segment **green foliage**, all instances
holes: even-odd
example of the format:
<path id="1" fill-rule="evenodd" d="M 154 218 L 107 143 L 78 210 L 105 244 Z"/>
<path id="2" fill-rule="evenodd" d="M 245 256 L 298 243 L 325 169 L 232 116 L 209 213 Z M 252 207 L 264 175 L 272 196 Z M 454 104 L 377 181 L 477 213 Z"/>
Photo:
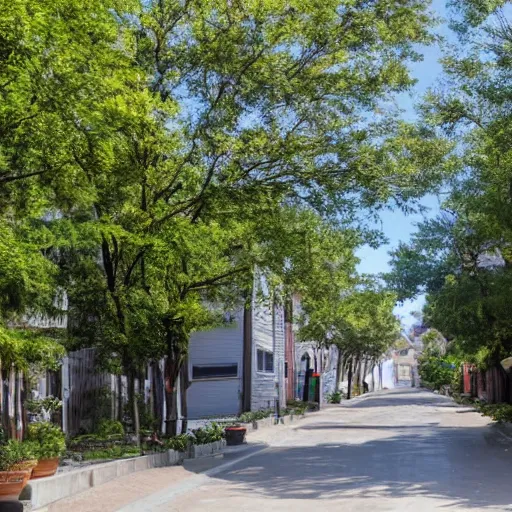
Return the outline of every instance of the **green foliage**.
<path id="1" fill-rule="evenodd" d="M 326 396 L 327 402 L 331 404 L 340 404 L 342 400 L 343 396 L 341 392 L 340 391 L 336 391 L 336 392 L 331 393 Z"/>
<path id="2" fill-rule="evenodd" d="M 319 298 L 335 273 L 336 294 L 354 290 L 355 247 L 364 242 L 377 243 L 379 237 L 360 221 L 361 211 L 392 203 L 402 207 L 440 182 L 431 162 L 442 158 L 452 145 L 395 119 L 397 114 L 381 107 L 414 84 L 406 66 L 421 59 L 416 48 L 434 41 L 430 29 L 434 22 L 427 3 L 414 0 L 396 2 L 288 1 L 235 2 L 79 0 L 13 0 L 0 14 L 2 62 L 0 66 L 0 227 L 0 307 L 1 317 L 24 314 L 31 308 L 50 313 L 57 284 L 68 291 L 70 347 L 95 346 L 105 369 L 134 376 L 146 362 L 167 356 L 166 377 L 173 386 L 186 358 L 190 333 L 216 323 L 211 303 L 222 309 L 240 305 L 240 298 L 249 295 L 255 265 L 267 272 L 273 288 L 307 295 L 317 283 L 318 294 L 309 301 L 310 338 L 323 343 L 327 337 L 320 327 L 333 294 Z M 395 298 L 382 292 L 357 292 L 346 302 L 348 311 L 335 310 L 339 339 L 349 353 L 380 354 L 396 330 L 388 309 Z M 0 357 L 21 365 L 24 360 L 0 332 Z M 376 319 L 364 315 L 367 306 Z"/>
<path id="3" fill-rule="evenodd" d="M 10 471 L 26 469 L 35 465 L 30 463 L 36 460 L 38 448 L 37 444 L 29 441 L 20 442 L 16 440 L 9 440 L 0 448 L 0 471 Z"/>
<path id="4" fill-rule="evenodd" d="M 419 365 L 418 369 L 422 384 L 424 386 L 434 390 L 438 390 L 443 386 L 451 385 L 454 379 L 458 375 L 457 366 L 452 358 L 448 357 L 441 357 L 435 354 L 427 353 L 420 357 L 418 361 Z"/>
<path id="5" fill-rule="evenodd" d="M 440 331 L 469 361 L 479 361 L 479 367 L 494 366 L 512 353 L 512 313 L 509 291 L 512 284 L 511 222 L 512 214 L 511 204 L 512 153 L 507 142 L 511 136 L 511 97 L 506 85 L 512 66 L 510 11 L 501 8 L 508 2 L 497 0 L 463 0 L 450 2 L 455 12 L 451 23 L 461 34 L 456 51 L 447 52 L 443 60 L 444 69 L 443 86 L 425 97 L 421 110 L 424 125 L 436 130 L 442 142 L 453 141 L 458 147 L 442 163 L 449 162 L 455 175 L 450 181 L 450 192 L 443 202 L 443 212 L 435 219 L 422 223 L 410 243 L 401 245 L 392 255 L 392 272 L 387 277 L 401 300 L 427 291 L 426 322 Z"/>
<path id="6" fill-rule="evenodd" d="M 196 429 L 192 431 L 192 443 L 198 445 L 207 444 L 222 440 L 224 437 L 224 431 L 223 427 L 216 423 L 212 423 L 203 427 Z"/>
<path id="7" fill-rule="evenodd" d="M 250 423 L 273 416 L 275 412 L 272 408 L 267 410 L 260 410 L 251 412 L 247 412 L 240 415 L 237 419 L 242 423 Z"/>
<path id="8" fill-rule="evenodd" d="M 41 399 L 26 399 L 24 405 L 27 411 L 33 414 L 41 415 L 44 412 L 51 415 L 62 408 L 62 401 L 55 397 L 51 396 L 46 397 Z"/>
<path id="9" fill-rule="evenodd" d="M 309 409 L 310 409 L 310 404 L 302 401 L 300 400 L 291 400 L 287 401 L 287 410 L 294 414 L 301 416 Z M 315 404 L 315 410 L 317 405 L 318 404 Z"/>
<path id="10" fill-rule="evenodd" d="M 109 449 L 116 446 L 124 445 L 124 435 L 113 435 L 105 437 L 92 434 L 87 434 L 74 437 L 73 439 L 69 441 L 69 448 L 73 451 L 83 452 L 98 449 Z"/>
<path id="11" fill-rule="evenodd" d="M 458 394 L 462 393 L 463 389 L 463 364 L 458 364 L 453 373 L 452 378 L 450 384 L 449 384 L 453 394 Z"/>
<path id="12" fill-rule="evenodd" d="M 124 429 L 123 425 L 120 421 L 112 420 L 103 420 L 99 423 L 96 434 L 101 438 L 106 439 L 112 436 L 124 436 Z"/>
<path id="13" fill-rule="evenodd" d="M 20 369 L 27 369 L 30 364 L 34 364 L 43 369 L 56 370 L 60 368 L 61 360 L 64 356 L 65 352 L 63 345 L 57 341 L 34 331 L 25 330 L 5 329 L 0 325 L 0 357 L 4 364 L 9 365 L 13 365 Z"/>
<path id="14" fill-rule="evenodd" d="M 186 452 L 190 443 L 194 441 L 191 436 L 187 434 L 182 434 L 170 438 L 165 440 L 165 448 L 173 450 L 180 452 Z"/>
<path id="15" fill-rule="evenodd" d="M 121 446 L 113 446 L 113 447 L 100 450 L 92 450 L 84 451 L 82 455 L 83 460 L 90 461 L 90 460 L 115 459 L 134 457 L 140 456 L 141 452 L 137 447 L 131 446 L 119 445 Z"/>
<path id="16" fill-rule="evenodd" d="M 512 422 L 512 404 L 479 404 L 477 408 L 484 416 L 488 416 L 494 421 L 499 423 Z"/>
<path id="17" fill-rule="evenodd" d="M 396 340 L 399 335 L 399 323 L 393 313 L 395 302 L 394 295 L 367 282 L 361 283 L 354 279 L 351 287 L 345 290 L 340 290 L 333 280 L 330 292 L 326 293 L 326 289 L 312 287 L 304 298 L 302 305 L 304 313 L 298 335 L 298 339 L 302 341 L 314 341 L 324 346 L 336 345 L 344 357 L 368 357 L 372 359 L 380 357 Z"/>
<path id="18" fill-rule="evenodd" d="M 48 422 L 41 422 L 39 423 L 33 423 L 28 425 L 28 440 L 36 443 L 37 447 L 35 453 L 37 459 L 48 459 L 62 456 L 66 450 L 65 434 L 63 432 L 60 427 Z"/>

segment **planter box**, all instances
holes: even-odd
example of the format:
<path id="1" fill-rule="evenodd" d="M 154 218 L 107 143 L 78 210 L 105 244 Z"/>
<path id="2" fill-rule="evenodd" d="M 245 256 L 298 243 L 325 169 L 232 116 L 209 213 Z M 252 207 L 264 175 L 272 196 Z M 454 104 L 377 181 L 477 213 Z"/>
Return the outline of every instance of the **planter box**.
<path id="1" fill-rule="evenodd" d="M 96 486 L 101 485 L 119 477 L 147 469 L 176 465 L 182 461 L 185 455 L 173 450 L 129 459 L 124 459 L 102 464 L 94 465 L 60 474 L 50 477 L 31 480 L 22 492 L 20 499 L 30 501 L 33 509 L 41 508 L 61 499 L 75 495 Z"/>
<path id="2" fill-rule="evenodd" d="M 216 441 L 217 442 L 201 445 L 191 445 L 189 448 L 189 457 L 192 459 L 209 456 L 218 453 L 226 446 L 226 440 Z"/>
<path id="3" fill-rule="evenodd" d="M 275 425 L 275 417 L 271 416 L 271 417 L 260 420 L 255 421 L 252 423 L 253 429 L 254 430 L 258 430 L 262 428 L 270 427 Z"/>

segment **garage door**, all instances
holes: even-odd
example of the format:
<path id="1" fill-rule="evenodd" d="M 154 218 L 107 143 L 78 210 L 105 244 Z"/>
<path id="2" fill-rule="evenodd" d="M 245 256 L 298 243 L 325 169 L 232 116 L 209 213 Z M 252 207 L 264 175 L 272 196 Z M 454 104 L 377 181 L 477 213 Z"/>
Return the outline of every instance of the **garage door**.
<path id="1" fill-rule="evenodd" d="M 225 416 L 230 416 L 239 415 L 241 408 L 241 381 L 238 377 L 233 379 L 203 380 L 193 381 L 189 388 L 187 396 L 188 400 L 188 417 L 192 420 L 206 417 Z"/>

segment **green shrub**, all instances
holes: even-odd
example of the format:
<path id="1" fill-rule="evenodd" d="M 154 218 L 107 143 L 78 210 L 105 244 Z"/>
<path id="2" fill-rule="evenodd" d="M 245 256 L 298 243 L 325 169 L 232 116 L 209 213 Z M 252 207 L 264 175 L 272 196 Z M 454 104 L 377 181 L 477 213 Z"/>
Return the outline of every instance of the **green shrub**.
<path id="1" fill-rule="evenodd" d="M 340 404 L 342 399 L 342 394 L 340 391 L 336 391 L 332 393 L 331 393 L 326 396 L 327 402 L 331 404 Z"/>
<path id="2" fill-rule="evenodd" d="M 261 410 L 250 412 L 244 413 L 238 417 L 238 421 L 242 423 L 250 423 L 270 417 L 276 413 L 273 409 L 268 409 L 266 410 Z"/>
<path id="3" fill-rule="evenodd" d="M 37 446 L 36 455 L 38 459 L 46 459 L 60 457 L 65 453 L 66 449 L 65 435 L 58 426 L 48 422 L 32 423 L 28 427 L 28 440 L 34 442 Z"/>
<path id="4" fill-rule="evenodd" d="M 457 365 L 453 359 L 449 357 L 442 357 L 430 354 L 427 354 L 419 358 L 419 374 L 421 378 L 421 382 L 423 386 L 433 390 L 439 390 L 443 386 L 451 385 L 456 377 L 457 373 Z"/>
<path id="5" fill-rule="evenodd" d="M 37 453 L 38 448 L 37 443 L 29 441 L 21 442 L 14 440 L 9 440 L 0 448 L 0 471 L 9 471 L 26 469 L 27 467 L 26 463 L 32 461 L 37 460 Z"/>
<path id="6" fill-rule="evenodd" d="M 99 424 L 97 430 L 97 435 L 105 439 L 111 436 L 124 436 L 124 428 L 121 422 L 114 420 L 102 420 Z"/>
<path id="7" fill-rule="evenodd" d="M 484 415 L 490 417 L 494 421 L 501 423 L 508 422 L 512 422 L 512 404 L 478 404 L 477 409 Z"/>
<path id="8" fill-rule="evenodd" d="M 124 443 L 124 435 L 112 435 L 107 438 L 98 435 L 90 434 L 74 437 L 69 443 L 70 449 L 74 451 L 86 451 L 94 449 L 98 449 L 101 450 L 110 448 Z"/>
<path id="9" fill-rule="evenodd" d="M 116 446 L 101 450 L 91 450 L 83 452 L 83 460 L 113 459 L 125 458 L 130 457 L 135 457 L 140 455 L 140 451 L 137 447 L 131 446 Z"/>
<path id="10" fill-rule="evenodd" d="M 216 423 L 213 423 L 204 427 L 193 430 L 192 433 L 193 438 L 192 439 L 193 444 L 200 445 L 212 443 L 223 439 L 224 435 L 224 430 L 221 426 Z"/>
<path id="11" fill-rule="evenodd" d="M 170 438 L 164 441 L 165 447 L 169 449 L 181 452 L 187 452 L 188 446 L 192 439 L 188 434 L 182 434 Z"/>
<path id="12" fill-rule="evenodd" d="M 39 415 L 45 412 L 51 415 L 62 408 L 62 401 L 57 398 L 52 396 L 49 396 L 44 398 L 30 399 L 25 400 L 25 406 L 28 412 Z"/>

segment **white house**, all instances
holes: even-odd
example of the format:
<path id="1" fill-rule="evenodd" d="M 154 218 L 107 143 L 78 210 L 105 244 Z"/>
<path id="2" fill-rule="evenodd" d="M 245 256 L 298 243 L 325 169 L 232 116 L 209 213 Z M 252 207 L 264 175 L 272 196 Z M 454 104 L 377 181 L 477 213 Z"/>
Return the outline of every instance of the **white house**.
<path id="1" fill-rule="evenodd" d="M 191 337 L 189 348 L 189 371 L 190 385 L 187 393 L 188 415 L 190 420 L 217 416 L 231 416 L 246 411 L 274 408 L 278 400 L 282 408 L 285 403 L 285 323 L 283 306 L 276 304 L 263 276 L 258 274 L 255 278 L 250 307 L 236 311 L 232 325 L 208 331 L 194 333 Z"/>

